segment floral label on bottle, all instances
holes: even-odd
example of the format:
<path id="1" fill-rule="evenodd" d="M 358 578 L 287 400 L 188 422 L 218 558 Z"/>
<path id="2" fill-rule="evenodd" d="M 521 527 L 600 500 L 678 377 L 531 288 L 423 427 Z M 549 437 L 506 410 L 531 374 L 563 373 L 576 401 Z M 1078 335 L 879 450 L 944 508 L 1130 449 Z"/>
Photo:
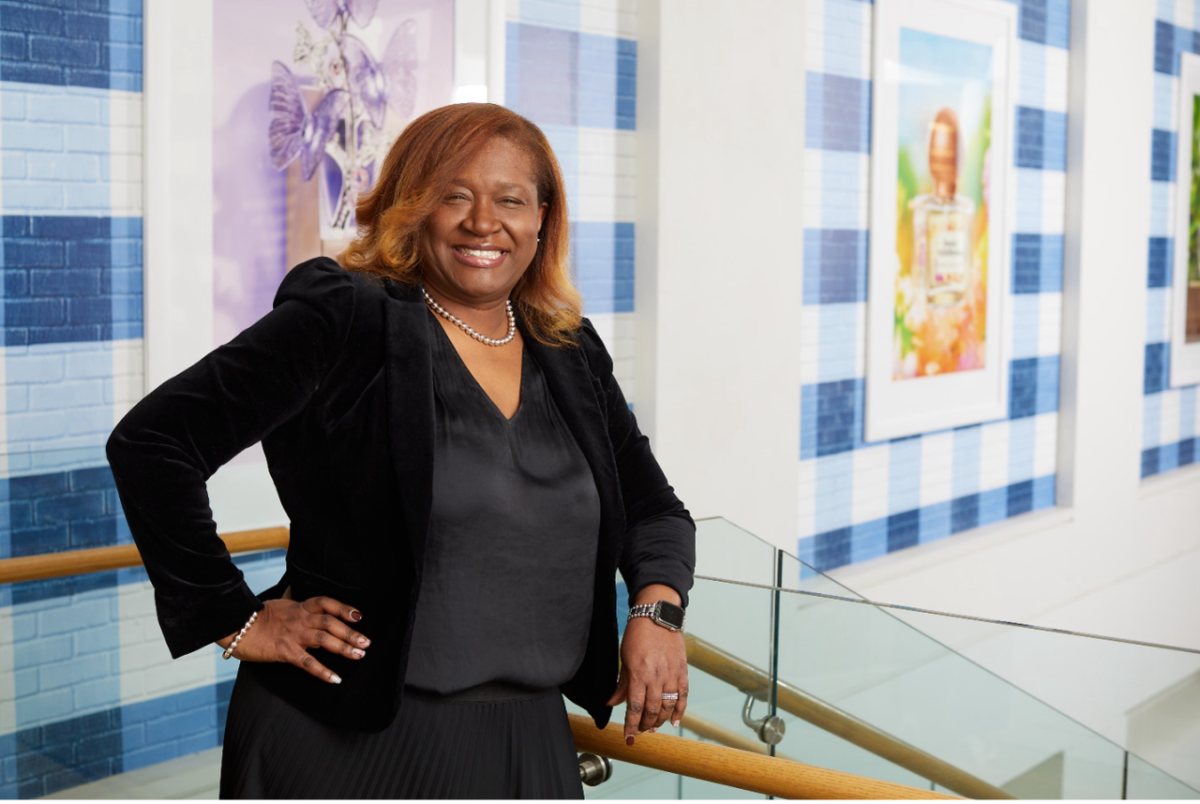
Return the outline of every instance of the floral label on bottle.
<path id="1" fill-rule="evenodd" d="M 936 232 L 933 237 L 931 285 L 935 287 L 946 284 L 959 285 L 965 282 L 969 246 L 967 233 L 961 230 L 946 230 Z"/>

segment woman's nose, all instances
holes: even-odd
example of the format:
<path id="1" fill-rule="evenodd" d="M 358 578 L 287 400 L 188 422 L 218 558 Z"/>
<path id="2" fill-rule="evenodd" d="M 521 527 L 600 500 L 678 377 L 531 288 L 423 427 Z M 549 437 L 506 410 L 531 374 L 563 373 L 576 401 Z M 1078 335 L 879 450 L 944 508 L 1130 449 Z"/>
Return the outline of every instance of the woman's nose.
<path id="1" fill-rule="evenodd" d="M 486 201 L 479 201 L 472 205 L 470 212 L 464 222 L 464 227 L 476 234 L 484 235 L 493 233 L 499 230 L 500 224 L 493 205 Z"/>

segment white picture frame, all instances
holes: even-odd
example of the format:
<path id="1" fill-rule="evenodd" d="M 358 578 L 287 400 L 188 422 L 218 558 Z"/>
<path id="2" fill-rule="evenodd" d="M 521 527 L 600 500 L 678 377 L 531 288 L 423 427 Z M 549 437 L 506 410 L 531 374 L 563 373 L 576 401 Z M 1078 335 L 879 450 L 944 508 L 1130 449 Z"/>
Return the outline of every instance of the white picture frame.
<path id="1" fill-rule="evenodd" d="M 1192 340 L 1188 339 L 1189 306 L 1200 308 L 1200 282 L 1192 282 L 1189 269 L 1190 256 L 1191 196 L 1194 169 L 1192 147 L 1195 134 L 1194 118 L 1196 105 L 1200 99 L 1200 55 L 1183 53 L 1180 65 L 1177 112 L 1176 199 L 1173 226 L 1174 251 L 1172 261 L 1169 337 L 1170 349 L 1169 383 L 1172 388 L 1200 384 L 1200 334 L 1194 334 Z M 1197 331 L 1196 321 L 1200 310 L 1192 309 L 1193 333 Z"/>
<path id="2" fill-rule="evenodd" d="M 1014 218 L 1015 93 L 1018 85 L 1017 8 L 999 0 L 875 0 L 872 100 L 871 183 L 865 387 L 864 441 L 873 442 L 1004 418 L 1008 411 L 1008 368 L 1004 316 L 1010 285 L 1011 240 Z M 910 42 L 918 36 L 953 45 L 990 49 L 990 67 L 984 68 L 990 93 L 990 149 L 986 156 L 986 187 L 987 209 L 986 230 L 986 283 L 968 273 L 968 295 L 977 282 L 987 300 L 974 302 L 973 316 L 985 311 L 986 331 L 979 348 L 972 348 L 970 364 L 961 356 L 949 372 L 936 373 L 936 361 L 926 361 L 914 376 L 905 375 L 916 338 L 903 339 L 897 324 L 897 295 L 904 286 L 923 292 L 915 265 L 917 248 L 910 249 L 909 268 L 901 268 L 899 225 L 905 213 L 898 201 L 902 130 L 911 132 L 916 114 L 910 104 L 901 109 L 901 88 L 953 83 L 952 67 L 939 74 L 901 61 L 901 36 Z M 969 265 L 978 266 L 975 258 L 981 235 L 967 241 Z"/>
<path id="3" fill-rule="evenodd" d="M 145 9 L 143 174 L 144 178 L 143 264 L 144 268 L 144 386 L 147 393 L 214 349 L 213 146 L 214 0 L 191 0 L 187 2 L 148 2 Z M 454 0 L 454 101 L 504 102 L 506 5 L 504 0 Z M 254 446 L 215 474 L 209 481 L 210 502 L 223 532 L 286 523 L 287 518 L 277 500 L 260 447 Z M 306 14 L 304 2 L 296 0 L 299 15 Z"/>

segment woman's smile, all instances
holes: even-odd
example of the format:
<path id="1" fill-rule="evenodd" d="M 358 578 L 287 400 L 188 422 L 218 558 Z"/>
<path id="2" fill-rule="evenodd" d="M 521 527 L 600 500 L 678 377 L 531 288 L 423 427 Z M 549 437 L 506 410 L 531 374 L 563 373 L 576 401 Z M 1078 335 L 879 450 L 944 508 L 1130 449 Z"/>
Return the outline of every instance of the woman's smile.
<path id="1" fill-rule="evenodd" d="M 478 247 L 453 246 L 452 251 L 459 262 L 469 266 L 481 268 L 496 268 L 500 266 L 508 254 L 507 250 L 491 247 L 486 245 Z"/>

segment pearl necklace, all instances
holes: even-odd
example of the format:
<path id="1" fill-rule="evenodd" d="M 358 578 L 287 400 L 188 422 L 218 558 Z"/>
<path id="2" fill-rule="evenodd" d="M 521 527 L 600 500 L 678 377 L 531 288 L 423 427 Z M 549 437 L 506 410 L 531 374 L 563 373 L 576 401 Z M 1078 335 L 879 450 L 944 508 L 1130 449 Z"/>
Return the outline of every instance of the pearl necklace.
<path id="1" fill-rule="evenodd" d="M 483 335 L 475 330 L 463 321 L 439 305 L 427 292 L 423 291 L 426 303 L 437 313 L 457 326 L 471 337 L 486 345 L 497 347 L 505 345 L 513 340 L 516 332 L 515 317 L 511 301 L 506 299 L 506 313 L 508 321 L 508 328 L 507 335 L 501 339 L 494 339 Z"/>

